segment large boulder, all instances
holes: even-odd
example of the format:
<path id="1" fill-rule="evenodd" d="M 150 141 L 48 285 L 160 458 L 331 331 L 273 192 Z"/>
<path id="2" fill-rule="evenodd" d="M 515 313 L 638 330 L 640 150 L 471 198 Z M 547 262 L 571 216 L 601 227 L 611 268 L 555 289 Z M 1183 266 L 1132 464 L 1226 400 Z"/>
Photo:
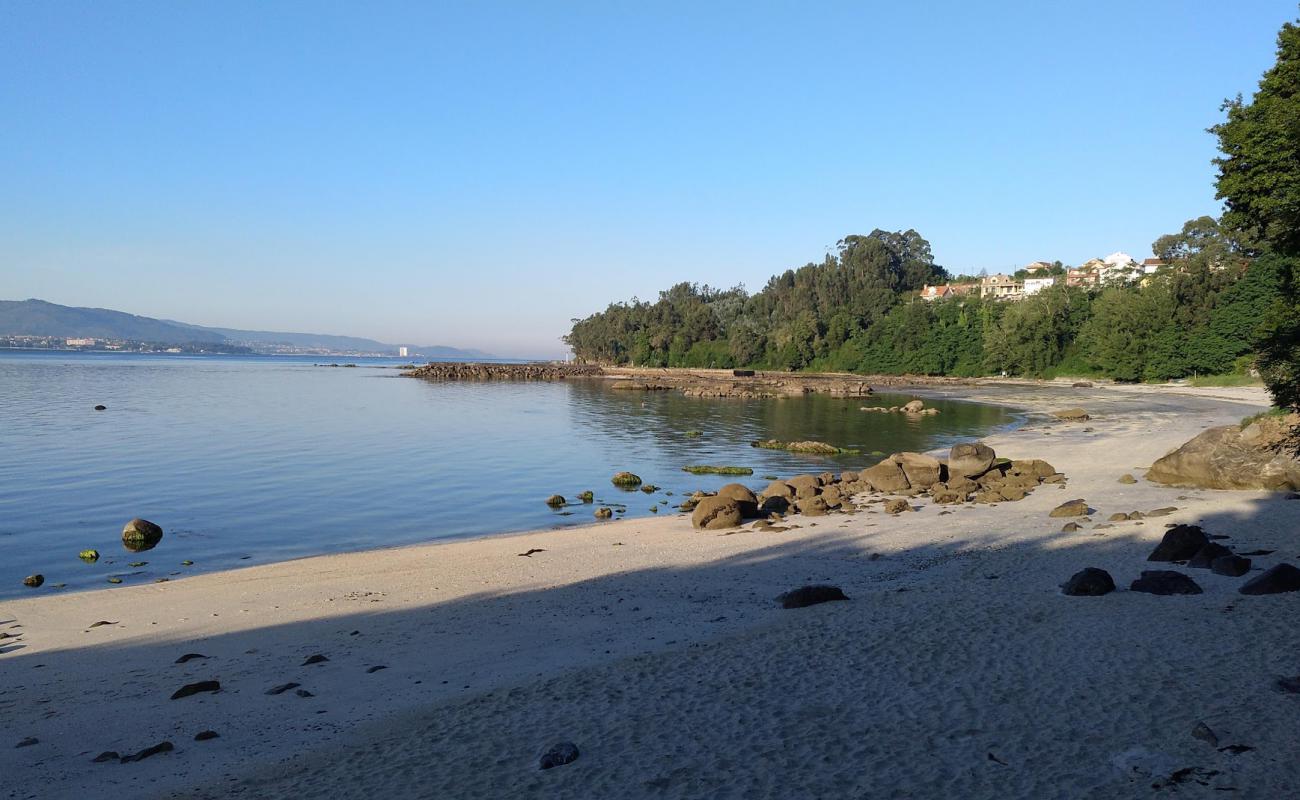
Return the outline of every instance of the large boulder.
<path id="1" fill-rule="evenodd" d="M 765 498 L 783 498 L 788 501 L 793 500 L 796 494 L 795 489 L 792 485 L 786 482 L 777 480 L 772 482 L 762 490 L 761 495 Z"/>
<path id="2" fill-rule="evenodd" d="M 1158 595 L 1201 594 L 1203 590 L 1191 578 L 1179 572 L 1166 570 L 1156 570 L 1152 571 L 1142 571 L 1140 578 L 1132 582 L 1130 589 L 1134 591 Z"/>
<path id="3" fill-rule="evenodd" d="M 1155 462 L 1145 477 L 1154 482 L 1177 486 L 1222 489 L 1300 490 L 1300 461 L 1296 457 L 1296 443 L 1300 436 L 1300 415 L 1293 414 L 1285 417 L 1265 418 L 1244 428 L 1234 425 L 1211 428 Z"/>
<path id="4" fill-rule="evenodd" d="M 1088 567 L 1074 574 L 1062 587 L 1062 593 L 1069 596 L 1101 596 L 1115 590 L 1115 584 L 1109 573 L 1102 569 L 1093 567 Z"/>
<path id="5" fill-rule="evenodd" d="M 1049 463 L 1041 459 L 1012 460 L 1010 472 L 1015 475 L 1028 477 L 1036 480 L 1049 477 L 1057 473 L 1056 469 Z"/>
<path id="6" fill-rule="evenodd" d="M 738 505 L 742 514 L 747 517 L 756 515 L 758 507 L 758 500 L 754 493 L 747 487 L 738 483 L 725 484 L 718 490 L 717 496 L 734 500 Z"/>
<path id="7" fill-rule="evenodd" d="M 790 609 L 801 608 L 827 602 L 849 600 L 839 587 L 824 585 L 808 585 L 784 593 L 777 598 L 783 609 Z"/>
<path id="8" fill-rule="evenodd" d="M 874 466 L 860 472 L 860 479 L 869 483 L 874 490 L 882 492 L 896 492 L 910 489 L 910 484 L 901 466 L 891 459 L 887 459 Z"/>
<path id="9" fill-rule="evenodd" d="M 1284 593 L 1300 591 L 1300 569 L 1288 563 L 1282 563 L 1276 565 L 1242 585 L 1239 589 L 1239 593 L 1247 595 L 1258 595 Z"/>
<path id="10" fill-rule="evenodd" d="M 940 481 L 941 466 L 938 460 L 930 456 L 912 452 L 903 452 L 892 455 L 890 459 L 901 467 L 908 482 L 913 489 L 924 490 L 929 488 Z"/>
<path id="11" fill-rule="evenodd" d="M 1236 555 L 1227 555 L 1215 559 L 1211 565 L 1212 573 L 1232 577 L 1239 577 L 1248 573 L 1252 565 L 1251 559 Z"/>
<path id="12" fill-rule="evenodd" d="M 1209 539 L 1199 526 L 1180 524 L 1168 529 L 1165 533 L 1161 542 L 1148 557 L 1147 561 L 1164 562 L 1185 561 L 1190 559 L 1209 543 Z"/>
<path id="13" fill-rule="evenodd" d="M 1187 563 L 1188 568 L 1211 569 L 1214 561 L 1222 557 L 1232 555 L 1231 551 L 1226 547 L 1212 540 L 1198 550 Z"/>
<path id="14" fill-rule="evenodd" d="M 808 516 L 822 516 L 829 513 L 829 507 L 825 500 L 820 496 L 811 496 L 813 497 L 801 498 L 796 501 L 795 507 L 798 513 Z"/>
<path id="15" fill-rule="evenodd" d="M 122 533 L 122 541 L 126 549 L 132 552 L 139 552 L 151 549 L 157 545 L 163 537 L 163 529 L 154 523 L 144 519 L 136 518 L 125 524 Z"/>
<path id="16" fill-rule="evenodd" d="M 796 496 L 800 496 L 801 492 L 806 496 L 811 496 L 808 492 L 818 490 L 822 484 L 821 480 L 818 476 L 807 474 L 803 474 L 794 476 L 786 481 L 793 489 Z"/>
<path id="17" fill-rule="evenodd" d="M 1065 502 L 1059 505 L 1051 511 L 1049 516 L 1055 518 L 1086 516 L 1090 510 L 1085 500 L 1081 499 L 1076 499 Z"/>
<path id="18" fill-rule="evenodd" d="M 955 477 L 974 478 L 981 476 L 991 468 L 995 460 L 996 455 L 993 449 L 979 442 L 954 445 L 950 451 L 947 467 L 950 488 Z"/>
<path id="19" fill-rule="evenodd" d="M 905 413 L 914 414 L 919 413 L 923 410 L 924 404 L 922 400 L 918 399 L 915 399 L 903 405 L 900 409 Z"/>
<path id="20" fill-rule="evenodd" d="M 698 502 L 692 512 L 692 524 L 696 529 L 715 530 L 736 527 L 741 524 L 743 517 L 739 504 L 732 498 L 715 495 L 703 498 Z"/>

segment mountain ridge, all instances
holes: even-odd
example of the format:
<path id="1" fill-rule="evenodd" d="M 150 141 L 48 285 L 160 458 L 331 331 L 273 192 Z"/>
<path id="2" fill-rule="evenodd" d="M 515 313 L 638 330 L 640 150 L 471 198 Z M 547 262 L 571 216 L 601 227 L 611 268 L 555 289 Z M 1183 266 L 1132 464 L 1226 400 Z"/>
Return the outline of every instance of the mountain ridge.
<path id="1" fill-rule="evenodd" d="M 367 338 L 340 335 L 274 331 L 259 331 L 196 325 L 173 320 L 153 318 L 105 308 L 66 306 L 30 297 L 26 300 L 0 300 L 0 335 L 111 339 L 171 344 L 220 343 L 244 345 L 265 352 L 284 352 L 294 349 L 335 353 L 372 352 L 397 356 L 399 346 L 407 346 L 409 356 L 490 358 L 494 356 L 479 350 L 438 345 L 410 345 L 390 344 Z"/>

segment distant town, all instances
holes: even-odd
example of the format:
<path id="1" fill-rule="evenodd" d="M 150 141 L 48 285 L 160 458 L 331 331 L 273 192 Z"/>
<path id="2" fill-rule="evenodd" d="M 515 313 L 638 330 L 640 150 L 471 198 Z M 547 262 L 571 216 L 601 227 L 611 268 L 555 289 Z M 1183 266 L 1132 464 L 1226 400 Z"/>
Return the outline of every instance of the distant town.
<path id="1" fill-rule="evenodd" d="M 1148 286 L 1152 278 L 1173 266 L 1169 261 L 1158 258 L 1148 258 L 1139 263 L 1127 253 L 1115 252 L 1103 258 L 1094 258 L 1076 267 L 1067 267 L 1060 262 L 1035 261 L 1010 275 L 1004 274 L 973 276 L 960 276 L 947 283 L 925 286 L 917 293 L 922 300 L 931 301 L 974 295 L 987 299 L 1014 301 L 1035 295 L 1050 287 L 1062 283 L 1068 287 L 1095 288 L 1118 286 Z"/>

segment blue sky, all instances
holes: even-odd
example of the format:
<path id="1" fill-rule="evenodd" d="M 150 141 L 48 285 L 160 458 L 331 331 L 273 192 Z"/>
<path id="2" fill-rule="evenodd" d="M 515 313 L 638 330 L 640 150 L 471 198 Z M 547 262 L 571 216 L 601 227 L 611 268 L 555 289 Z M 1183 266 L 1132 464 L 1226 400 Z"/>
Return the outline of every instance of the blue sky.
<path id="1" fill-rule="evenodd" d="M 556 355 L 570 318 L 686 280 L 759 289 L 770 274 L 817 259 L 844 234 L 913 227 L 929 239 L 939 262 L 958 272 L 996 271 L 1041 258 L 1075 263 L 1120 249 L 1142 258 L 1155 237 L 1220 207 L 1214 199 L 1211 126 L 1225 97 L 1250 92 L 1273 59 L 1276 30 L 1298 12 L 1293 0 L 1052 3 L 562 2 L 494 3 L 0 2 L 0 300 L 33 297 L 207 324 L 364 335 L 388 341 L 475 346 L 510 355 Z"/>

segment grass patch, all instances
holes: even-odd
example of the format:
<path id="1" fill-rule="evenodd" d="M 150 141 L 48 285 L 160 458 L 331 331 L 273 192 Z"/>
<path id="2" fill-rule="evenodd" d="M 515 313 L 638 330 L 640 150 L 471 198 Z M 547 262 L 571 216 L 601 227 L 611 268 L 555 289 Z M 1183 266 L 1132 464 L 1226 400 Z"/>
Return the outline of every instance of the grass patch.
<path id="1" fill-rule="evenodd" d="M 1243 429 L 1254 423 L 1270 417 L 1282 417 L 1289 413 L 1287 409 L 1275 407 L 1259 413 L 1242 419 L 1240 423 L 1240 428 Z"/>
<path id="2" fill-rule="evenodd" d="M 1204 375 L 1192 376 L 1187 379 L 1189 385 L 1200 388 L 1258 386 L 1263 385 L 1261 380 L 1244 374 L 1230 374 L 1226 375 Z"/>
<path id="3" fill-rule="evenodd" d="M 747 475 L 753 475 L 752 468 L 733 466 L 701 465 L 689 465 L 683 467 L 681 470 L 694 474 Z"/>

